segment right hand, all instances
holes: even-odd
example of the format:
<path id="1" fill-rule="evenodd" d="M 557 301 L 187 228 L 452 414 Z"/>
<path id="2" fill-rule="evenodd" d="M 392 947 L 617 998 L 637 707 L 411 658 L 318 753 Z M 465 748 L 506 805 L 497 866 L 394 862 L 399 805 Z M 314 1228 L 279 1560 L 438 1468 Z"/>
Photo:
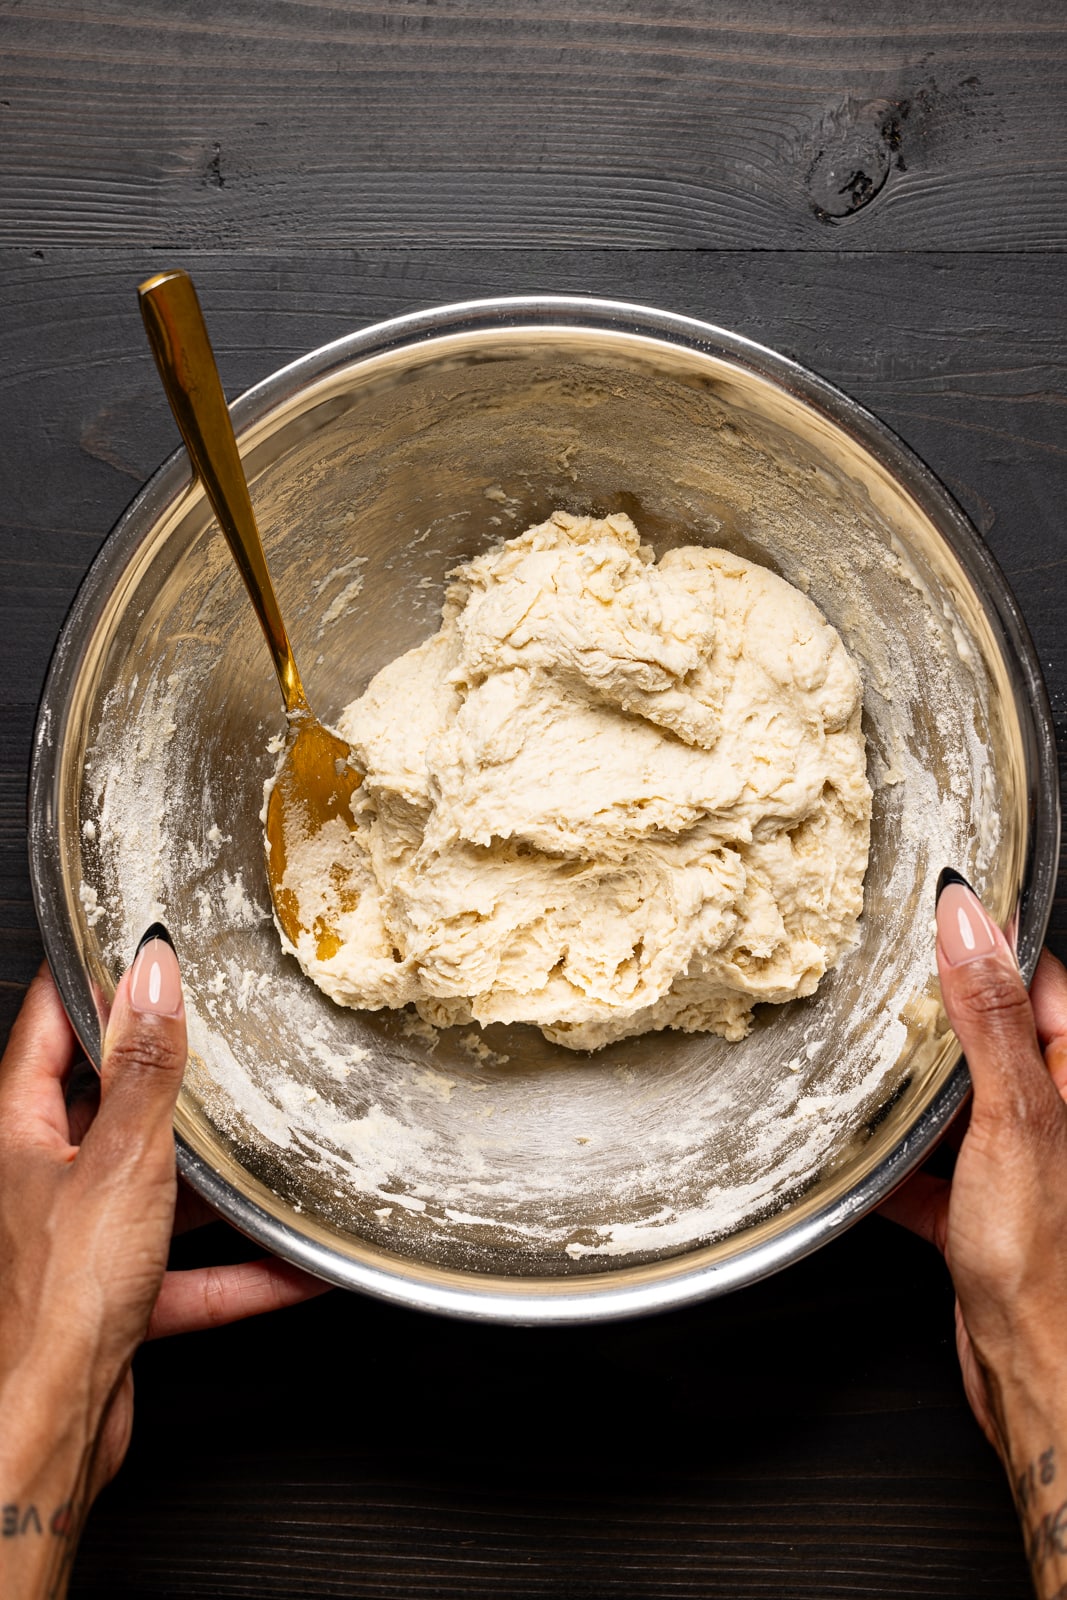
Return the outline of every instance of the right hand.
<path id="1" fill-rule="evenodd" d="M 1067 969 L 1043 951 L 1029 996 L 1010 947 L 969 886 L 959 880 L 949 882 L 939 897 L 937 956 L 945 1009 L 966 1055 L 974 1089 L 970 1117 L 951 1182 L 919 1172 L 882 1206 L 883 1212 L 936 1244 L 944 1253 L 957 1293 L 957 1342 L 965 1388 L 976 1417 L 1005 1464 L 1024 1521 L 1039 1595 L 1067 1591 Z"/>

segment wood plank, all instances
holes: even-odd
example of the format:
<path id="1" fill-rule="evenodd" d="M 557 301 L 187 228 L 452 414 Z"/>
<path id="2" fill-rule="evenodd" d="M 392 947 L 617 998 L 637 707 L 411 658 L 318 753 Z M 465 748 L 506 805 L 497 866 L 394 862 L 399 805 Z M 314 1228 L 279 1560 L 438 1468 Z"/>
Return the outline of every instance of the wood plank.
<path id="1" fill-rule="evenodd" d="M 326 253 L 275 258 L 181 253 L 199 281 L 230 393 L 239 391 L 296 356 L 373 320 L 432 303 L 531 289 L 613 295 L 702 316 L 769 344 L 822 372 L 882 416 L 939 473 L 979 527 L 1015 589 L 1045 671 L 1062 746 L 1067 751 L 1067 639 L 1061 622 L 1066 560 L 1067 449 L 1063 443 L 1065 315 L 1059 258 L 991 255 L 900 257 L 611 251 Z M 0 798 L 0 981 L 0 1027 L 9 1017 L 39 958 L 22 841 L 22 799 L 34 705 L 61 621 L 97 546 L 134 492 L 177 441 L 139 325 L 133 286 L 163 260 L 136 251 L 60 252 L 0 251 L 0 300 L 10 311 L 0 335 L 0 464 L 6 496 L 0 511 L 0 680 L 6 687 L 8 734 L 0 748 L 0 767 L 12 781 Z M 1050 942 L 1067 957 L 1067 900 L 1061 883 Z"/>
<path id="2" fill-rule="evenodd" d="M 218 9 L 183 0 L 0 0 L 0 696 L 0 1039 L 40 954 L 24 856 L 24 797 L 35 701 L 62 617 L 108 527 L 175 441 L 132 298 L 137 280 L 172 261 L 197 274 L 230 393 L 353 327 L 429 303 L 537 289 L 624 297 L 706 317 L 794 355 L 871 406 L 931 464 L 971 515 L 1011 580 L 1044 663 L 1067 768 L 1067 686 L 1063 279 L 1067 208 L 1067 16 L 1061 0 L 953 0 L 875 10 L 862 0 L 467 0 L 242 0 Z M 92 1514 L 71 1589 L 74 1598 L 342 1595 L 361 1600 L 579 1600 L 696 1600 L 1026 1600 L 1031 1590 L 1006 1481 L 965 1406 L 953 1347 L 951 1286 L 934 1252 L 875 1218 L 807 1260 L 753 1289 L 651 1321 L 561 1330 L 501 1329 L 426 1318 L 341 1292 L 274 1318 L 145 1348 L 136 1358 L 138 1421 L 127 1466 Z M 177 1242 L 174 1265 L 246 1258 L 254 1248 L 220 1226 Z M 1064 874 L 1051 943 L 1067 957 Z"/>
<path id="3" fill-rule="evenodd" d="M 1006 1482 L 963 1402 L 952 1340 L 952 1295 L 943 1266 L 930 1248 L 875 1218 L 778 1278 L 706 1305 L 642 1322 L 556 1330 L 502 1329 L 431 1319 L 340 1293 L 272 1320 L 148 1348 L 137 1358 L 138 1420 L 130 1463 L 90 1519 L 71 1594 L 94 1597 L 346 1595 L 359 1600 L 460 1600 L 480 1595 L 528 1600 L 689 1596 L 703 1600 L 976 1600 L 1025 1600 L 1030 1591 Z M 210 1253 L 187 1245 L 184 1262 Z"/>
<path id="4" fill-rule="evenodd" d="M 160 1595 L 544 1596 L 697 1594 L 734 1599 L 981 1595 L 1021 1600 L 1028 1588 L 1006 1487 L 962 1407 L 951 1346 L 950 1302 L 938 1264 L 917 1245 L 862 1231 L 755 1292 L 662 1321 L 547 1338 L 432 1323 L 340 1295 L 285 1319 L 285 1380 L 278 1378 L 280 1329 L 268 1323 L 149 1351 L 139 1360 L 139 1423 L 131 1466 L 90 1522 L 76 1595 Z M 1058 262 L 1045 258 L 784 255 L 451 252 L 307 254 L 278 259 L 214 254 L 185 258 L 198 277 L 231 393 L 353 326 L 429 302 L 530 288 L 615 294 L 712 317 L 799 357 L 873 406 L 953 485 L 1009 570 L 1043 653 L 1062 723 L 1067 711 L 1067 652 L 1057 614 L 1064 462 L 1057 431 L 1064 361 Z M 37 959 L 21 838 L 23 785 L 35 692 L 66 606 L 104 532 L 174 438 L 142 340 L 132 286 L 153 264 L 139 250 L 0 254 L 0 297 L 12 312 L 0 337 L 0 463 L 9 489 L 0 532 L 0 670 L 10 689 L 0 786 L 0 1002 L 12 1000 Z M 372 1351 L 374 1383 L 353 1375 L 347 1401 L 291 1406 L 292 1374 L 319 1374 L 325 1353 L 345 1371 Z"/>
<path id="5" fill-rule="evenodd" d="M 224 13 L 192 3 L 38 0 L 32 5 L 0 4 L 0 244 L 281 252 L 303 248 L 487 246 L 522 250 L 561 247 L 752 250 L 1051 250 L 1067 242 L 1067 16 L 1058 0 L 1033 0 L 1006 9 L 998 0 L 948 0 L 892 19 L 855 0 L 827 9 L 811 0 L 737 0 L 714 8 L 679 0 L 384 0 L 248 0 Z"/>

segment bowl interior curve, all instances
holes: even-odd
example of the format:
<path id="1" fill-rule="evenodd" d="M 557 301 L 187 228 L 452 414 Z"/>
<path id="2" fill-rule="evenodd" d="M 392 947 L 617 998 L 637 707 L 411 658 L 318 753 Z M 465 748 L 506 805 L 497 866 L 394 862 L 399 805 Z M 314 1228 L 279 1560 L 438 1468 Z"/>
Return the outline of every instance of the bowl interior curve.
<path id="1" fill-rule="evenodd" d="M 245 397 L 241 443 L 272 569 L 312 704 L 329 721 L 384 663 L 434 631 L 449 569 L 556 509 L 628 512 L 656 551 L 690 541 L 724 545 L 767 565 L 807 591 L 841 633 L 863 672 L 875 828 L 859 942 L 810 1000 L 761 1010 L 746 1042 L 662 1032 L 578 1057 L 523 1027 L 435 1031 L 410 1014 L 344 1012 L 318 993 L 281 951 L 271 918 L 258 813 L 283 713 L 267 654 L 238 575 L 201 494 L 173 460 L 119 529 L 123 549 L 73 622 L 62 723 L 48 733 L 61 920 L 86 976 L 72 1006 L 84 1038 L 148 922 L 166 920 L 183 962 L 193 1053 L 177 1121 L 193 1173 L 210 1171 L 264 1223 L 270 1243 L 343 1282 L 437 1283 L 462 1294 L 493 1282 L 517 1297 L 588 1296 L 627 1284 L 671 1282 L 793 1248 L 835 1206 L 840 1216 L 944 1094 L 959 1056 L 939 1003 L 933 963 L 933 893 L 941 865 L 962 869 L 1002 921 L 1014 914 L 1033 844 L 1034 715 L 982 575 L 944 534 L 947 512 L 923 481 L 904 487 L 892 450 L 779 371 L 755 370 L 740 347 L 674 340 L 619 326 L 452 324 L 426 337 L 323 353 L 318 371 Z"/>

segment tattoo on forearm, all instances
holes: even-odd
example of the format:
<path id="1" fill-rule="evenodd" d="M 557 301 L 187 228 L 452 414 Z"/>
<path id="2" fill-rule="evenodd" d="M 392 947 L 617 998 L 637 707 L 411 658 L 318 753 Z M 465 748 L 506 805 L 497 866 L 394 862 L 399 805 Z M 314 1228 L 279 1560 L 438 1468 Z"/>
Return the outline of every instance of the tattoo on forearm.
<path id="1" fill-rule="evenodd" d="M 1067 1556 L 1067 1499 L 1054 1511 L 1046 1514 L 1030 1531 L 1029 1561 L 1035 1573 L 1054 1555 Z"/>
<path id="2" fill-rule="evenodd" d="M 1051 1446 L 1028 1463 L 1025 1470 L 1016 1481 L 1016 1495 L 1020 1506 L 1024 1511 L 1033 1503 L 1039 1488 L 1049 1486 L 1056 1478 L 1055 1450 Z"/>
<path id="3" fill-rule="evenodd" d="M 69 1538 L 74 1528 L 74 1506 L 72 1501 L 65 1501 L 50 1512 L 42 1515 L 35 1504 L 25 1504 L 17 1502 L 6 1503 L 0 1506 L 0 1537 L 7 1539 L 34 1535 L 41 1536 L 49 1535 L 62 1539 Z"/>
<path id="4" fill-rule="evenodd" d="M 1042 1578 L 1049 1563 L 1067 1556 L 1067 1499 L 1037 1518 L 1041 1503 L 1049 1503 L 1044 1491 L 1057 1482 L 1058 1473 L 1056 1451 L 1051 1445 L 1028 1462 L 1024 1471 L 1014 1480 L 1013 1487 L 1023 1523 L 1029 1561 L 1037 1594 L 1048 1600 L 1067 1600 L 1067 1584 L 1062 1584 L 1053 1595 L 1046 1596 Z M 1061 1566 L 1051 1581 L 1063 1575 Z"/>

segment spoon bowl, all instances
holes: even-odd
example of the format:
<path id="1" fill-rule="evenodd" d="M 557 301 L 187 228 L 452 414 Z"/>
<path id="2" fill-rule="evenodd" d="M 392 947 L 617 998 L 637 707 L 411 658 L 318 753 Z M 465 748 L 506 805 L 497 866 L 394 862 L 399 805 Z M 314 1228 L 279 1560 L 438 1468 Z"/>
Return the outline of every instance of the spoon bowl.
<path id="1" fill-rule="evenodd" d="M 291 719 L 289 736 L 268 796 L 266 819 L 267 869 L 275 915 L 288 941 L 297 949 L 302 936 L 310 931 L 316 942 L 316 958 L 326 961 L 340 949 L 342 941 L 331 919 L 320 914 L 311 919 L 302 912 L 297 892 L 286 880 L 291 844 L 312 837 L 338 816 L 352 825 L 352 796 L 363 780 L 351 762 L 351 753 L 347 743 L 314 717 L 297 714 Z M 346 902 L 346 888 L 336 889 L 336 908 L 339 913 L 351 909 Z"/>

